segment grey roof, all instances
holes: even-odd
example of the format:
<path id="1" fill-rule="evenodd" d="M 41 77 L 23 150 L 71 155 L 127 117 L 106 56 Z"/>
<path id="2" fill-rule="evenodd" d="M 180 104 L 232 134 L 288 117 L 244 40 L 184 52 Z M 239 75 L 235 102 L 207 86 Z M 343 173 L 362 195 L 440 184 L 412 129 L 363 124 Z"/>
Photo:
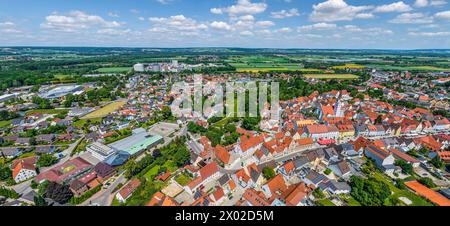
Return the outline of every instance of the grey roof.
<path id="1" fill-rule="evenodd" d="M 220 186 L 222 186 L 226 184 L 230 179 L 229 175 L 227 174 L 225 174 L 219 178 L 218 181 Z"/>
<path id="2" fill-rule="evenodd" d="M 305 156 L 301 156 L 299 157 L 294 159 L 294 164 L 297 169 L 300 168 L 304 167 L 305 165 L 309 163 L 309 159 Z"/>

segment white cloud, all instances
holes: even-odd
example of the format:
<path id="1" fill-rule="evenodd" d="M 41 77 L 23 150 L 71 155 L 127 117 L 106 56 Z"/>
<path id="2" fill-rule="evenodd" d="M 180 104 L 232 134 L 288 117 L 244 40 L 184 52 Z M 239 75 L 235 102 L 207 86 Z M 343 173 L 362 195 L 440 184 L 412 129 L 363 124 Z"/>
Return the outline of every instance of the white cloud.
<path id="1" fill-rule="evenodd" d="M 276 25 L 273 23 L 275 22 L 269 21 L 257 21 L 256 24 L 256 26 L 267 27 Z"/>
<path id="2" fill-rule="evenodd" d="M 403 24 L 422 24 L 431 23 L 433 22 L 433 18 L 426 15 L 422 13 L 404 13 L 399 15 L 393 19 L 389 21 L 390 23 Z"/>
<path id="3" fill-rule="evenodd" d="M 407 34 L 414 36 L 420 36 L 431 37 L 446 36 L 450 36 L 450 32 L 410 32 Z"/>
<path id="4" fill-rule="evenodd" d="M 300 14 L 298 10 L 299 9 L 293 8 L 289 10 L 284 10 L 273 12 L 271 12 L 271 16 L 272 18 L 281 19 L 290 17 L 299 16 Z"/>
<path id="5" fill-rule="evenodd" d="M 210 9 L 210 12 L 216 14 L 220 14 L 227 13 L 230 15 L 238 15 L 247 14 L 249 15 L 256 14 L 264 12 L 267 8 L 267 4 L 263 2 L 255 3 L 253 3 L 249 0 L 238 0 L 236 4 L 228 7 L 222 8 L 214 8 Z"/>
<path id="6" fill-rule="evenodd" d="M 246 36 L 252 36 L 253 34 L 253 32 L 249 31 L 244 31 L 240 32 L 241 35 Z"/>
<path id="7" fill-rule="evenodd" d="M 431 0 L 430 5 L 431 6 L 439 6 L 446 5 L 447 3 L 447 1 L 445 0 Z"/>
<path id="8" fill-rule="evenodd" d="M 427 5 L 429 4 L 428 0 L 416 0 L 414 4 L 415 7 L 420 7 L 418 8 L 423 7 L 429 6 Z"/>
<path id="9" fill-rule="evenodd" d="M 439 12 L 435 14 L 435 17 L 438 19 L 443 19 L 450 20 L 450 11 L 442 11 L 444 12 Z"/>
<path id="10" fill-rule="evenodd" d="M 132 31 L 129 29 L 121 30 L 117 29 L 107 28 L 105 29 L 101 29 L 97 31 L 98 34 L 115 35 L 123 35 L 128 34 Z"/>
<path id="11" fill-rule="evenodd" d="M 58 13 L 54 13 L 50 15 L 45 18 L 45 22 L 41 24 L 41 27 L 60 31 L 71 32 L 98 27 L 108 28 L 112 28 L 121 26 L 123 24 L 116 21 L 108 21 L 99 16 L 95 15 L 90 15 L 81 11 L 75 10 L 70 12 L 66 15 L 59 15 Z"/>
<path id="12" fill-rule="evenodd" d="M 174 0 L 155 0 L 158 2 L 162 4 L 168 4 Z"/>
<path id="13" fill-rule="evenodd" d="M 407 12 L 412 10 L 412 7 L 406 4 L 402 1 L 401 1 L 393 3 L 382 5 L 375 8 L 374 11 L 374 12 L 378 13 L 382 13 L 399 12 Z"/>
<path id="14" fill-rule="evenodd" d="M 214 21 L 210 24 L 210 28 L 211 27 L 215 29 L 221 30 L 225 30 L 229 31 L 234 29 L 227 23 L 222 21 Z"/>
<path id="15" fill-rule="evenodd" d="M 299 31 L 303 31 L 318 30 L 327 30 L 337 28 L 337 26 L 336 24 L 324 23 L 317 23 L 315 24 L 302 26 L 298 28 Z"/>
<path id="16" fill-rule="evenodd" d="M 310 15 L 310 20 L 320 22 L 344 21 L 349 21 L 355 19 L 359 13 L 359 15 L 365 11 L 373 8 L 373 6 L 355 6 L 349 5 L 343 0 L 327 0 L 327 1 L 314 5 L 313 6 L 313 11 Z"/>
<path id="17" fill-rule="evenodd" d="M 137 18 L 139 19 L 138 20 L 144 21 L 145 19 L 145 18 L 141 16 Z"/>
<path id="18" fill-rule="evenodd" d="M 280 33 L 288 33 L 292 32 L 292 29 L 288 27 L 285 27 L 275 30 L 275 32 Z"/>
<path id="19" fill-rule="evenodd" d="M 357 14 L 356 13 L 355 18 L 360 19 L 369 19 L 374 18 L 374 15 L 371 13 L 359 13 L 361 14 Z"/>
<path id="20" fill-rule="evenodd" d="M 150 30 L 153 31 L 196 31 L 209 29 L 207 25 L 203 23 L 199 23 L 195 20 L 190 18 L 188 18 L 183 15 L 174 15 L 176 16 L 164 17 L 153 17 L 149 18 L 149 21 L 153 23 L 154 27 Z"/>
<path id="21" fill-rule="evenodd" d="M 22 33 L 22 31 L 16 28 L 16 26 L 14 22 L 8 21 L 4 21 L 6 22 L 0 22 L 0 33 L 7 34 L 17 34 Z"/>
<path id="22" fill-rule="evenodd" d="M 446 0 L 416 0 L 414 4 L 414 7 L 421 8 L 429 6 L 440 6 L 448 4 Z"/>

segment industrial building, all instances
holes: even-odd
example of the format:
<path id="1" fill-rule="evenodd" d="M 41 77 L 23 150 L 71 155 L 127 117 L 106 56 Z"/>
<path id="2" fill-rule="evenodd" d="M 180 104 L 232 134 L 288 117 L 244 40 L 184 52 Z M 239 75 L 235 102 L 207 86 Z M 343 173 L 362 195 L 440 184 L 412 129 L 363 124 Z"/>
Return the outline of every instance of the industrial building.
<path id="1" fill-rule="evenodd" d="M 59 98 L 67 95 L 68 94 L 74 94 L 81 93 L 80 91 L 84 90 L 83 86 L 77 85 L 71 85 L 69 86 L 60 86 L 50 90 L 40 95 L 42 98 L 51 99 Z"/>
<path id="2" fill-rule="evenodd" d="M 98 160 L 103 161 L 115 154 L 116 152 L 115 150 L 103 144 L 98 142 L 94 142 L 86 147 L 86 150 L 91 153 L 93 157 L 97 158 Z"/>
<path id="3" fill-rule="evenodd" d="M 144 151 L 148 149 L 156 146 L 164 141 L 162 136 L 158 135 L 149 135 L 145 129 L 141 128 L 133 130 L 132 136 L 123 139 L 108 145 L 112 148 L 119 151 L 123 151 L 128 153 L 132 156 L 138 155 Z"/>

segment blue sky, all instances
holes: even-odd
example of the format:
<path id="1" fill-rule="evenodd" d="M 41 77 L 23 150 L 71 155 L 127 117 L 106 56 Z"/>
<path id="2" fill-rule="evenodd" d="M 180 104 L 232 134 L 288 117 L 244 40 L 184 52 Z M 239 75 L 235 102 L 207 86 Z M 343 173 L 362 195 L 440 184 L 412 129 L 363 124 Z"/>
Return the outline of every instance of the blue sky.
<path id="1" fill-rule="evenodd" d="M 0 0 L 0 46 L 21 45 L 56 46 L 119 46 L 142 47 L 238 47 L 299 48 L 355 48 L 390 49 L 450 48 L 450 0 L 444 0 L 220 0 Z"/>

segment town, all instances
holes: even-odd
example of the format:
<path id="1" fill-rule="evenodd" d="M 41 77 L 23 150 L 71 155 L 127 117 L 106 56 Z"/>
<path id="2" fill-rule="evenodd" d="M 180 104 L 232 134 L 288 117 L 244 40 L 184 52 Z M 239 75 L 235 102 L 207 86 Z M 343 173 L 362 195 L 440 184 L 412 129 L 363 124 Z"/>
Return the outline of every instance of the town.
<path id="1" fill-rule="evenodd" d="M 225 56 L 229 59 L 239 58 L 238 62 L 223 61 L 223 56 L 208 55 L 188 56 L 198 60 L 196 68 L 169 58 L 159 63 L 136 63 L 128 67 L 102 68 L 76 76 L 55 78 L 33 85 L 6 83 L 11 85 L 2 89 L 0 132 L 0 204 L 8 206 L 34 205 L 125 206 L 385 206 L 450 206 L 450 199 L 450 144 L 449 97 L 450 69 L 434 70 L 424 67 L 394 69 L 376 67 L 372 64 L 350 60 L 344 63 L 328 62 L 312 62 L 287 55 L 253 53 L 249 56 Z M 206 89 L 208 81 L 222 84 L 226 82 L 245 83 L 252 81 L 278 81 L 280 87 L 279 120 L 264 115 L 256 117 L 231 115 L 216 117 L 217 109 L 206 109 L 206 114 L 194 114 L 179 118 L 172 114 L 170 104 L 179 96 L 171 88 L 175 82 L 184 81 L 192 87 L 194 74 L 202 75 Z M 217 93 L 204 94 L 203 99 L 214 99 Z M 260 110 L 271 110 L 268 101 Z M 271 60 L 279 65 L 261 66 Z M 7 58 L 7 63 L 21 60 Z"/>

